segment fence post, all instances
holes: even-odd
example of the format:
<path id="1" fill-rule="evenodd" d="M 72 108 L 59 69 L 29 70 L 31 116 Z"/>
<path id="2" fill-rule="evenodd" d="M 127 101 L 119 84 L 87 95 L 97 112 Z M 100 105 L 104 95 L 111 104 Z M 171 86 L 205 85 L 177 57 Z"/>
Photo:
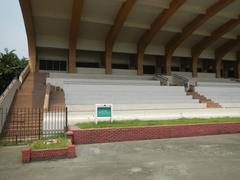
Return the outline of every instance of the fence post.
<path id="1" fill-rule="evenodd" d="M 1 112 L 0 116 L 1 114 L 0 125 L 0 136 L 3 128 L 3 115 L 4 111 L 3 113 L 3 108 L 0 108 L 0 114 Z"/>
<path id="2" fill-rule="evenodd" d="M 41 124 L 41 117 L 39 116 L 41 116 L 40 112 L 41 114 L 40 110 L 41 111 L 39 107 L 39 112 L 38 116 L 39 122 L 39 130 L 38 139 L 40 139 L 41 134 L 40 130 L 41 132 L 41 126 L 40 128 Z"/>
<path id="3" fill-rule="evenodd" d="M 68 110 L 66 106 L 65 111 L 67 112 L 65 114 L 66 118 L 65 116 L 66 122 L 66 127 L 65 131 L 68 131 Z"/>

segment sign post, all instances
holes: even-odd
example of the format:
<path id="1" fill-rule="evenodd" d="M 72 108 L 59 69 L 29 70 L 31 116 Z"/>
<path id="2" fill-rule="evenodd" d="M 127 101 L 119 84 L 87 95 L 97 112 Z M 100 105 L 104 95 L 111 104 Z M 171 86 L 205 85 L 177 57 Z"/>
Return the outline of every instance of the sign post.
<path id="1" fill-rule="evenodd" d="M 95 113 L 95 121 L 97 125 L 98 123 L 98 119 L 110 119 L 110 120 L 112 124 L 113 118 L 112 119 L 113 112 L 112 114 L 113 110 L 113 105 L 111 104 L 96 104 Z"/>

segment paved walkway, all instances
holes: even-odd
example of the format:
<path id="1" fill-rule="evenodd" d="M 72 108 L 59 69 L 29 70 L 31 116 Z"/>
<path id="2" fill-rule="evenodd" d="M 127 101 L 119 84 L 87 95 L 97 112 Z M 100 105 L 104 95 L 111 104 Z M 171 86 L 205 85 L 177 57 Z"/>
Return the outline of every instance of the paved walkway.
<path id="1" fill-rule="evenodd" d="M 240 134 L 226 135 L 185 138 L 144 141 L 113 143 L 103 144 L 81 145 L 77 147 L 77 151 L 78 157 L 74 159 L 70 159 L 36 162 L 28 164 L 22 164 L 20 154 L 21 147 L 0 147 L 0 180 L 13 180 L 11 179 L 23 180 L 27 179 L 32 180 L 72 180 L 70 179 L 92 180 L 177 180 L 238 180 L 240 176 Z"/>

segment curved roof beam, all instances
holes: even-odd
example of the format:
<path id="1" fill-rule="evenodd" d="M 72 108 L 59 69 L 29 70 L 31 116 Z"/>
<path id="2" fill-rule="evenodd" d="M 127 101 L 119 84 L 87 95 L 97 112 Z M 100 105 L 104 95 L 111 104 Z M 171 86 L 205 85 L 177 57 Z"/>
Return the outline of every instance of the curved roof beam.
<path id="1" fill-rule="evenodd" d="M 186 39 L 198 28 L 203 24 L 209 19 L 215 15 L 220 11 L 226 7 L 226 6 L 235 1 L 236 0 L 218 0 L 218 2 L 214 4 L 207 9 L 205 14 L 201 14 L 196 17 L 188 24 L 183 28 L 182 33 L 178 33 L 166 44 L 165 51 L 165 68 L 166 74 L 170 74 L 171 73 L 171 69 L 172 57 L 174 52 L 179 45 Z"/>
<path id="2" fill-rule="evenodd" d="M 73 0 L 72 9 L 72 15 L 70 24 L 69 37 L 69 54 L 68 67 L 68 71 L 71 73 L 75 73 L 76 69 L 76 55 L 77 37 L 80 24 L 81 15 L 82 15 L 83 4 L 83 0 Z"/>
<path id="3" fill-rule="evenodd" d="M 128 16 L 136 1 L 137 0 L 126 0 L 122 5 L 116 17 L 112 26 L 107 35 L 105 42 L 105 60 L 106 74 L 111 74 L 112 72 L 112 51 L 114 43 L 116 40 Z"/>
<path id="4" fill-rule="evenodd" d="M 31 6 L 31 2 L 28 0 L 19 0 L 19 1 L 21 8 L 24 21 L 27 37 L 28 43 L 29 57 L 29 61 L 30 71 L 32 72 L 36 72 L 37 70 L 37 66 L 36 68 L 37 63 L 36 56 L 36 37 L 35 28 L 33 22 L 32 10 Z"/>
<path id="5" fill-rule="evenodd" d="M 155 36 L 166 23 L 171 16 L 176 12 L 181 5 L 183 5 L 186 0 L 172 0 L 169 6 L 169 8 L 163 10 L 159 15 L 154 21 L 151 25 L 150 29 L 145 31 L 145 32 L 141 37 L 138 42 L 137 47 L 137 66 L 138 74 L 141 75 L 143 74 L 143 69 L 144 53 L 146 48 L 153 39 Z"/>
<path id="6" fill-rule="evenodd" d="M 235 48 L 239 46 L 240 46 L 240 36 L 237 36 L 239 37 L 235 40 L 230 40 L 226 42 L 226 43 L 219 47 L 215 50 L 215 64 L 216 74 L 216 78 L 220 78 L 221 77 L 221 73 L 222 61 L 225 55 Z"/>
<path id="7" fill-rule="evenodd" d="M 211 36 L 207 37 L 204 38 L 193 46 L 191 50 L 192 56 L 192 67 L 193 77 L 196 77 L 197 75 L 197 69 L 198 59 L 202 52 L 217 40 L 223 36 L 225 34 L 229 32 L 239 25 L 240 23 L 240 17 L 237 19 L 232 19 L 228 21 L 224 24 L 211 33 Z"/>

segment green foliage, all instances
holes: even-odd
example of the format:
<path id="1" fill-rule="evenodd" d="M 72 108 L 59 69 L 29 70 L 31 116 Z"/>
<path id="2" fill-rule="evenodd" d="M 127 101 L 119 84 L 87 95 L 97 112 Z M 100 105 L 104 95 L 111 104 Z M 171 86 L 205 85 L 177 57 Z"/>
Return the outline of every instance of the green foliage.
<path id="1" fill-rule="evenodd" d="M 190 124 L 209 123 L 215 123 L 234 122 L 240 122 L 240 118 L 234 118 L 226 117 L 224 118 L 200 118 L 194 118 L 190 119 L 184 118 L 172 120 L 131 120 L 115 121 L 112 123 L 109 121 L 101 121 L 96 124 L 94 122 L 78 123 L 77 126 L 82 129 L 97 128 L 105 128 L 112 127 L 110 128 L 124 127 L 143 126 L 163 125 L 171 125 Z"/>
<path id="2" fill-rule="evenodd" d="M 58 143 L 50 144 L 45 144 L 44 142 L 49 139 L 44 139 L 35 141 L 32 145 L 31 143 L 31 149 L 34 150 L 47 149 L 51 149 L 66 148 L 68 145 L 68 139 L 65 137 L 60 137 L 56 138 L 53 139 L 55 139 L 59 142 Z"/>
<path id="3" fill-rule="evenodd" d="M 19 76 L 20 74 L 26 66 L 27 65 L 27 61 L 25 57 L 21 59 L 15 54 L 15 50 L 8 51 L 10 50 L 6 49 L 5 49 L 3 53 L 1 51 L 0 54 L 0 94 L 1 94 L 12 80 L 15 77 Z"/>

